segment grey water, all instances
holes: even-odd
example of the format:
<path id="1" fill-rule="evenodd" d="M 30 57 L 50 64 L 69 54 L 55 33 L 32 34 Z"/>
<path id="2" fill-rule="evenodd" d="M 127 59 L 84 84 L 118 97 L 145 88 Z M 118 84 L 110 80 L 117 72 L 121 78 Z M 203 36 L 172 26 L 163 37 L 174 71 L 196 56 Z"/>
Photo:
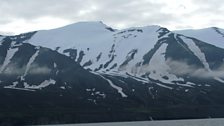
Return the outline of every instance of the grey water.
<path id="1" fill-rule="evenodd" d="M 148 121 L 130 122 L 123 122 L 105 123 L 98 123 L 80 124 L 71 124 L 59 125 L 55 125 L 55 126 L 224 126 L 224 119 L 194 119 L 192 120 L 177 120 L 159 121 Z M 54 125 L 49 125 L 50 126 L 54 126 Z"/>

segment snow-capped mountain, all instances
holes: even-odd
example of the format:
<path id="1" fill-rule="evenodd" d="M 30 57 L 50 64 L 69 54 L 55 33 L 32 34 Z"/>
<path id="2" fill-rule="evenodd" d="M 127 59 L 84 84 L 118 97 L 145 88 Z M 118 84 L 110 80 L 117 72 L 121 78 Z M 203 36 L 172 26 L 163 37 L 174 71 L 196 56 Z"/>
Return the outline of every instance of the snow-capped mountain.
<path id="1" fill-rule="evenodd" d="M 215 27 L 211 27 L 209 28 L 201 29 L 197 29 L 193 30 L 193 29 L 182 30 L 174 31 L 174 32 L 188 36 L 196 38 L 205 42 L 209 43 L 218 47 L 224 48 L 224 29 L 219 28 Z"/>
<path id="2" fill-rule="evenodd" d="M 0 108 L 30 108 L 26 111 L 34 112 L 38 119 L 40 117 L 36 111 L 37 109 L 42 111 L 41 106 L 46 106 L 42 108 L 50 108 L 54 111 L 60 110 L 54 115 L 45 114 L 46 118 L 50 120 L 60 116 L 60 111 L 69 116 L 68 122 L 75 122 L 133 120 L 145 120 L 150 118 L 163 119 L 186 118 L 202 118 L 210 116 L 219 117 L 223 117 L 224 113 L 223 108 L 224 100 L 222 99 L 224 86 L 224 78 L 223 73 L 224 67 L 224 50 L 222 47 L 222 30 L 217 28 L 207 29 L 196 31 L 176 31 L 172 32 L 165 28 L 158 26 L 135 27 L 120 30 L 114 29 L 100 22 L 81 22 L 55 29 L 31 32 L 13 36 L 0 36 L 0 97 L 3 101 Z M 20 105 L 18 107 L 11 103 L 16 101 Z M 27 116 L 25 112 L 21 112 L 23 117 Z M 10 114 L 9 119 L 14 118 Z M 111 113 L 108 115 L 104 113 Z"/>
<path id="3" fill-rule="evenodd" d="M 166 29 L 158 26 L 153 26 L 134 28 L 130 28 L 122 30 L 115 30 L 107 26 L 101 22 L 81 22 L 60 28 L 47 31 L 39 31 L 29 40 L 26 42 L 38 46 L 42 46 L 56 50 L 60 53 L 69 56 L 77 62 L 84 68 L 94 72 L 109 74 L 124 75 L 129 74 L 135 77 L 141 77 L 145 76 L 146 82 L 148 77 L 152 79 L 160 81 L 164 83 L 177 84 L 176 81 L 186 81 L 181 77 L 173 74 L 171 68 L 173 64 L 178 64 L 174 61 L 172 56 L 168 56 L 167 52 L 172 49 L 170 47 L 172 44 L 181 46 L 184 50 L 189 52 L 195 58 L 194 61 L 200 62 L 205 71 L 209 71 L 211 74 L 215 71 L 212 71 L 206 58 L 206 55 L 203 49 L 200 49 L 200 41 L 187 37 L 173 33 Z M 219 76 L 213 76 L 217 80 L 222 81 Z M 190 59 L 190 57 L 185 57 L 181 56 L 183 60 Z M 217 61 L 209 61 L 213 63 Z M 201 45 L 210 46 L 205 44 L 207 43 Z M 179 59 L 178 62 L 182 62 Z M 186 65 L 190 65 L 187 62 Z M 191 82 L 186 84 L 192 84 Z"/>

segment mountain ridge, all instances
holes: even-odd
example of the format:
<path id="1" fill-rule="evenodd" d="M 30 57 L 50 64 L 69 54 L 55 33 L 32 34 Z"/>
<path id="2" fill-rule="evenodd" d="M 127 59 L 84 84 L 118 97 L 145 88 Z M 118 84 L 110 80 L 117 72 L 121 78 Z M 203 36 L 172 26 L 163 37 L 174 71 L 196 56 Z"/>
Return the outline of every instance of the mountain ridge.
<path id="1" fill-rule="evenodd" d="M 13 40 L 19 42 L 32 44 L 36 46 L 41 46 L 49 48 L 67 56 L 77 62 L 86 69 L 103 74 L 126 76 L 126 72 L 130 75 L 142 78 L 144 81 L 148 81 L 147 74 L 151 73 L 151 77 L 157 80 L 175 84 L 171 81 L 184 81 L 184 79 L 168 72 L 166 72 L 170 70 L 170 65 L 167 66 L 167 61 L 170 64 L 175 64 L 176 62 L 172 63 L 171 58 L 164 57 L 161 60 L 157 57 L 161 57 L 159 53 L 154 59 L 152 65 L 149 64 L 151 59 L 157 50 L 160 49 L 160 46 L 167 46 L 163 44 L 171 44 L 170 42 L 176 41 L 176 44 L 180 44 L 185 50 L 191 52 L 191 55 L 195 57 L 198 62 L 201 62 L 202 68 L 204 68 L 212 73 L 206 58 L 201 50 L 195 42 L 201 40 L 195 40 L 192 38 L 191 42 L 185 42 L 182 38 L 191 39 L 191 38 L 180 35 L 173 33 L 167 29 L 157 26 L 151 26 L 136 28 L 131 28 L 123 30 L 112 31 L 105 29 L 108 27 L 101 22 L 81 22 L 57 29 L 42 31 L 32 32 L 27 34 L 23 34 L 13 37 L 9 37 Z M 158 65 L 158 70 L 151 70 L 156 66 L 156 62 L 161 63 L 163 62 L 163 64 Z M 101 46 L 104 47 L 103 50 L 96 49 Z M 166 53 L 167 49 L 163 47 L 164 48 L 162 53 Z M 219 77 L 213 77 L 217 80 L 222 81 Z M 83 27 L 86 28 L 84 31 L 80 31 Z M 155 73 L 152 71 L 157 71 L 161 71 L 159 73 Z M 100 27 L 101 30 L 97 30 L 98 32 L 94 31 Z M 164 70 L 160 69 L 160 67 L 163 66 Z M 87 33 L 88 37 L 86 40 L 86 34 Z M 68 40 L 67 44 L 63 43 Z M 126 43 L 130 43 L 128 47 Z M 91 26 L 90 29 L 86 26 Z M 145 48 L 146 44 L 148 47 Z M 145 70 L 146 68 L 150 71 Z M 109 41 L 106 43 L 104 42 Z"/>
<path id="2" fill-rule="evenodd" d="M 113 121 L 158 119 L 196 118 L 217 117 L 224 117 L 223 99 L 224 79 L 223 75 L 224 65 L 224 49 L 188 35 L 172 32 L 165 28 L 157 26 L 138 27 L 119 30 L 115 30 L 99 22 L 94 22 L 90 24 L 83 22 L 57 29 L 31 32 L 13 36 L 4 36 L 0 42 L 0 97 L 4 102 L 0 103 L 0 109 L 3 113 L 2 119 L 0 115 L 0 122 L 7 118 L 21 122 L 27 116 L 29 117 L 28 121 L 35 120 L 35 124 L 43 124 L 38 121 L 41 117 L 37 110 L 43 112 L 46 119 L 47 124 L 59 117 L 63 113 L 69 117 L 59 121 L 59 123 L 82 122 Z M 35 117 L 22 111 L 15 110 L 11 113 L 10 108 L 24 109 L 26 106 L 29 113 L 34 113 Z M 55 111 L 53 115 L 44 112 L 44 110 Z M 13 112 L 18 112 L 21 117 L 14 117 Z M 18 106 L 10 103 L 18 102 Z M 32 124 L 26 121 L 22 124 Z M 7 111 L 2 111 L 7 108 Z"/>
<path id="3" fill-rule="evenodd" d="M 180 34 L 184 34 L 184 35 L 196 38 L 198 38 L 198 39 L 206 42 L 221 48 L 224 48 L 223 40 L 224 38 L 224 29 L 223 29 L 216 27 L 208 27 L 210 28 L 197 29 L 193 29 L 181 30 L 173 31 Z"/>

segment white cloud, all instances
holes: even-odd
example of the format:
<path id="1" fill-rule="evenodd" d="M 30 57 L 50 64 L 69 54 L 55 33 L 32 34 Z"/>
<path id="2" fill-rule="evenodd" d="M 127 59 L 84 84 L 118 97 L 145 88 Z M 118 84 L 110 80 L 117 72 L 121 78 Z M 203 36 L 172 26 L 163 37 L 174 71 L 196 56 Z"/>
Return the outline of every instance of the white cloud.
<path id="1" fill-rule="evenodd" d="M 28 72 L 29 74 L 33 75 L 37 75 L 50 74 L 51 70 L 51 69 L 45 66 L 40 66 L 37 64 L 33 64 Z"/>
<path id="2" fill-rule="evenodd" d="M 198 66 L 194 65 L 190 65 L 185 62 L 187 61 L 179 61 L 168 59 L 167 62 L 168 65 L 172 68 L 170 72 L 180 76 L 186 75 L 194 77 L 203 78 L 216 78 L 214 77 L 224 78 L 224 64 L 220 66 L 220 67 L 215 70 L 213 70 L 210 72 L 203 68 L 199 68 Z"/>
<path id="3" fill-rule="evenodd" d="M 174 0 L 104 0 L 65 0 L 61 1 L 49 0 L 22 0 L 18 1 L 14 0 L 2 0 L 0 6 L 0 31 L 7 32 L 13 32 L 17 33 L 24 32 L 41 29 L 46 29 L 59 27 L 63 25 L 80 21 L 84 21 L 101 20 L 106 24 L 115 28 L 120 28 L 136 26 L 152 25 L 154 24 L 169 28 L 172 30 L 174 29 L 187 28 L 195 28 L 208 27 L 213 26 L 224 27 L 223 20 L 224 22 L 224 18 L 222 15 L 224 11 L 224 3 L 220 0 Z"/>
<path id="4" fill-rule="evenodd" d="M 20 75 L 23 75 L 25 72 L 26 66 L 20 67 L 19 68 L 16 64 L 12 64 L 6 68 L 1 74 L 6 75 L 11 75 L 13 76 L 18 75 L 16 76 Z M 45 66 L 40 66 L 37 64 L 32 64 L 30 70 L 29 68 L 28 74 L 33 75 L 37 75 L 50 74 L 51 70 L 51 69 Z"/>

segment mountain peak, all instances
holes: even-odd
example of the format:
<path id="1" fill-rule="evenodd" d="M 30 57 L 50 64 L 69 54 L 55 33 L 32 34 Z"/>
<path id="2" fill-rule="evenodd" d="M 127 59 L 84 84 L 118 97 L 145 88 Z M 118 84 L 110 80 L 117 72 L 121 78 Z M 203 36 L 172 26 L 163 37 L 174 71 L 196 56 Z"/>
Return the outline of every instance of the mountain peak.
<path id="1" fill-rule="evenodd" d="M 101 21 L 80 21 L 82 22 L 73 23 L 59 28 L 51 29 L 52 30 L 67 31 L 74 31 L 78 30 L 79 32 L 81 31 L 85 32 L 92 31 L 90 32 L 95 31 L 115 31 L 114 29 L 108 26 Z"/>
<path id="2" fill-rule="evenodd" d="M 102 21 L 81 21 L 79 22 L 78 22 L 70 24 L 71 25 L 93 25 L 106 26 Z"/>
<path id="3" fill-rule="evenodd" d="M 109 26 L 105 25 L 102 21 L 82 21 L 80 22 L 73 23 L 71 24 L 63 27 L 65 27 L 69 26 L 70 27 L 88 27 L 86 28 L 91 27 L 97 27 L 101 28 L 99 27 L 104 28 Z"/>

